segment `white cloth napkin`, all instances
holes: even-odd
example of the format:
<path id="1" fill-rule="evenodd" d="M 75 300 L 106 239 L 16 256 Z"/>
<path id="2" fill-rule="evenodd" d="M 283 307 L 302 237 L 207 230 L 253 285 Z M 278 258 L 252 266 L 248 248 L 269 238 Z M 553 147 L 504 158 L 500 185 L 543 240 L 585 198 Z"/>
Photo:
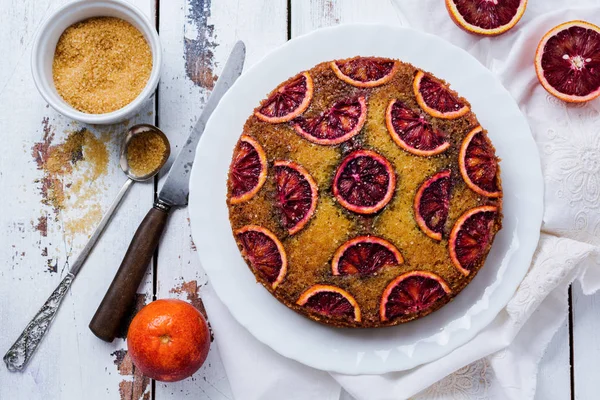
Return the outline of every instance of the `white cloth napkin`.
<path id="1" fill-rule="evenodd" d="M 545 183 L 545 209 L 541 239 L 528 274 L 507 306 L 490 325 L 468 343 L 443 358 L 411 370 L 375 376 L 347 376 L 314 370 L 279 355 L 255 339 L 233 319 L 208 285 L 203 297 L 235 398 L 239 400 L 270 400 L 339 399 L 342 387 L 357 400 L 418 399 L 534 399 L 537 378 L 537 366 L 549 342 L 567 315 L 566 295 L 568 286 L 575 279 L 579 280 L 586 295 L 595 292 L 600 286 L 600 127 L 600 104 L 599 100 L 581 105 L 568 105 L 550 96 L 538 83 L 533 65 L 534 50 L 544 33 L 561 22 L 578 19 L 600 24 L 600 7 L 591 7 L 597 2 L 582 0 L 569 2 L 562 0 L 531 1 L 523 18 L 513 30 L 497 38 L 483 38 L 464 33 L 452 23 L 440 0 L 395 0 L 395 5 L 406 26 L 436 34 L 465 49 L 496 74 L 519 104 L 529 123 L 540 152 Z"/>

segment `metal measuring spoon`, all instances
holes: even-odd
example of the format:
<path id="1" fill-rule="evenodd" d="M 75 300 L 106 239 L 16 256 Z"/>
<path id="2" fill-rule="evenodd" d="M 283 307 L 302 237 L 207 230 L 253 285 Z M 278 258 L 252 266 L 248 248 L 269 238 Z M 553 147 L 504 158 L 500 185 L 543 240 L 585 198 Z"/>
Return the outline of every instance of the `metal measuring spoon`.
<path id="1" fill-rule="evenodd" d="M 164 133 L 154 126 L 146 124 L 141 124 L 130 127 L 123 141 L 120 153 L 120 166 L 128 178 L 85 246 L 71 267 L 69 272 L 63 279 L 38 312 L 26 327 L 19 337 L 4 356 L 3 359 L 9 371 L 13 372 L 23 370 L 45 335 L 73 281 L 97 242 L 127 192 L 134 182 L 148 180 L 157 174 L 164 165 L 170 154 L 170 144 Z M 138 176 L 131 171 L 127 156 L 127 148 L 134 136 L 146 132 L 152 132 L 161 137 L 166 146 L 165 153 L 161 162 L 155 169 L 146 175 Z"/>

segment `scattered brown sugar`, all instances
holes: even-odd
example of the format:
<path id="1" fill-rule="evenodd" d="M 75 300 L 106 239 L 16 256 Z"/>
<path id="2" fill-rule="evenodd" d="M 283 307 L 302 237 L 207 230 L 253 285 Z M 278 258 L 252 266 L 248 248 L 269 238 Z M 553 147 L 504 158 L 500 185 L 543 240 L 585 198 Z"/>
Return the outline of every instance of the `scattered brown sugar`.
<path id="1" fill-rule="evenodd" d="M 42 203 L 52 208 L 54 217 L 47 213 L 44 219 L 40 219 L 36 227 L 43 234 L 47 234 L 59 224 L 62 232 L 68 241 L 80 235 L 88 235 L 101 219 L 103 211 L 99 201 L 107 189 L 105 178 L 108 172 L 109 158 L 108 142 L 110 138 L 103 134 L 97 135 L 85 128 L 62 133 L 60 142 L 55 143 L 55 130 L 45 118 L 43 124 L 44 135 L 42 141 L 35 143 L 32 149 L 32 155 L 42 175 L 38 181 Z M 48 253 L 47 248 L 43 253 Z"/>
<path id="2" fill-rule="evenodd" d="M 154 171 L 159 167 L 166 157 L 167 149 L 166 143 L 160 135 L 151 131 L 145 131 L 135 135 L 127 145 L 127 159 L 131 172 L 136 176 L 144 176 Z"/>
<path id="3" fill-rule="evenodd" d="M 121 19 L 113 17 L 99 17 L 85 20 L 71 26 L 64 31 L 57 44 L 53 62 L 53 77 L 56 89 L 64 100 L 79 111 L 92 114 L 108 113 L 119 109 L 130 103 L 141 93 L 149 78 L 152 68 L 152 52 L 142 33 L 129 23 Z"/>

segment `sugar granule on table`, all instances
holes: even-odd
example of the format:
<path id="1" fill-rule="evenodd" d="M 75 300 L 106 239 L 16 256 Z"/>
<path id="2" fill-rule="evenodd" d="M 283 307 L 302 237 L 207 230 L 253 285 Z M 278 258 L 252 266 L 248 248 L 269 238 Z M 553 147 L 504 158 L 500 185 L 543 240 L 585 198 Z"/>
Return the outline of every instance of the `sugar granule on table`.
<path id="1" fill-rule="evenodd" d="M 87 19 L 71 26 L 64 31 L 57 44 L 53 62 L 53 80 L 59 95 L 74 108 L 85 113 L 98 114 L 111 112 L 122 108 L 133 101 L 141 92 L 149 79 L 152 68 L 152 52 L 142 33 L 129 23 L 121 19 L 112 17 L 100 17 Z"/>

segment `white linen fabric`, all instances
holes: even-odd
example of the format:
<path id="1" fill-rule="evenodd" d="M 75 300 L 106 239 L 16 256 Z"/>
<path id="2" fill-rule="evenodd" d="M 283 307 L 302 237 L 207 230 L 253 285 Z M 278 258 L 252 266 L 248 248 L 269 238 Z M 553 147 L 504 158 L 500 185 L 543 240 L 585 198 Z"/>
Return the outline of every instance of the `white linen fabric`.
<path id="1" fill-rule="evenodd" d="M 567 287 L 577 279 L 586 294 L 594 293 L 600 286 L 600 100 L 580 105 L 567 104 L 549 95 L 538 82 L 533 65 L 533 59 L 537 45 L 544 33 L 560 23 L 576 19 L 600 24 L 600 6 L 597 1 L 531 0 L 523 19 L 509 33 L 493 38 L 479 37 L 463 32 L 450 20 L 441 0 L 393 0 L 404 25 L 438 35 L 466 50 L 497 75 L 516 100 L 528 120 L 540 153 L 545 184 L 545 207 L 541 238 L 529 271 L 514 296 L 493 322 L 472 340 L 443 358 L 407 371 L 367 376 L 349 376 L 318 371 L 281 356 L 255 339 L 235 321 L 208 285 L 203 297 L 234 395 L 237 400 L 270 400 L 339 399 L 342 387 L 357 400 L 442 399 L 500 399 L 531 400 L 535 394 L 538 364 L 549 342 L 567 315 Z"/>

